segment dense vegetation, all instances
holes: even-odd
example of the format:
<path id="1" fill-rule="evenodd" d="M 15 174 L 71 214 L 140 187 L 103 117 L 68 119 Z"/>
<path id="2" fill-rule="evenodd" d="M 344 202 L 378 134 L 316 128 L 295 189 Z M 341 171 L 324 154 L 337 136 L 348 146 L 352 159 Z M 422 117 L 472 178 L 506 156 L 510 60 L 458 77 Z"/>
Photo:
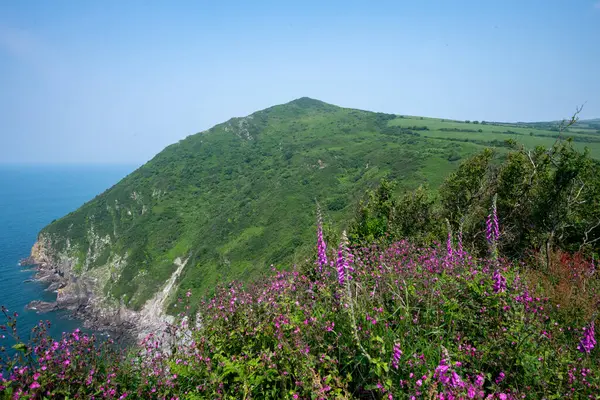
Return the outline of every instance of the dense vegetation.
<path id="1" fill-rule="evenodd" d="M 490 146 L 503 155 L 510 149 L 505 139 L 517 139 L 528 146 L 551 146 L 557 133 L 545 127 L 454 121 L 376 113 L 338 107 L 303 97 L 290 103 L 257 112 L 245 118 L 236 118 L 170 146 L 129 176 L 78 210 L 54 222 L 41 232 L 52 238 L 54 248 L 77 258 L 76 272 L 93 272 L 104 267 L 106 271 L 98 276 L 108 277 L 103 288 L 108 297 L 120 299 L 129 307 L 139 309 L 175 270 L 174 260 L 178 257 L 189 260 L 178 282 L 179 296 L 192 288 L 195 303 L 218 283 L 236 279 L 247 281 L 266 271 L 269 265 L 288 266 L 302 262 L 310 252 L 315 198 L 321 205 L 330 226 L 341 226 L 349 220 L 364 190 L 376 186 L 384 176 L 398 182 L 396 193 L 426 183 L 436 189 L 448 172 L 454 170 L 461 160 Z M 600 156 L 597 133 L 592 126 L 582 125 L 564 134 L 575 138 L 575 147 L 580 150 L 588 144 L 594 157 Z M 125 258 L 126 262 L 117 262 L 118 257 Z"/>
<path id="2" fill-rule="evenodd" d="M 477 259 L 464 250 L 459 239 L 449 236 L 446 246 L 417 247 L 404 240 L 387 246 L 349 247 L 343 237 L 338 249 L 327 247 L 319 228 L 317 260 L 291 272 L 273 271 L 271 277 L 246 288 L 234 283 L 219 288 L 214 298 L 202 304 L 198 324 L 186 316 L 190 306 L 180 299 L 178 306 L 184 309 L 167 337 L 149 335 L 140 349 L 123 356 L 108 344 L 96 345 L 94 339 L 75 331 L 56 341 L 44 336 L 42 323 L 34 343 L 16 345 L 21 357 L 2 363 L 8 373 L 0 383 L 4 398 L 38 398 L 219 399 L 434 398 L 438 399 L 595 398 L 600 390 L 599 360 L 595 336 L 596 311 L 589 315 L 572 314 L 578 305 L 559 297 L 546 297 L 560 292 L 537 285 L 521 267 L 496 257 L 496 244 L 503 240 L 495 213 L 488 232 L 490 256 Z M 584 304 L 597 306 L 599 286 L 593 263 L 563 255 L 554 261 L 554 277 Z M 16 319 L 8 314 L 9 323 L 5 330 L 15 329 Z"/>
<path id="3" fill-rule="evenodd" d="M 588 152 L 577 152 L 570 141 L 557 143 L 548 150 L 540 146 L 530 151 L 514 144 L 510 152 L 499 160 L 489 148 L 467 160 L 447 178 L 438 191 L 428 191 L 423 186 L 396 198 L 393 188 L 398 183 L 384 180 L 376 190 L 369 191 L 361 203 L 349 235 L 356 242 L 379 240 L 391 241 L 408 238 L 417 243 L 428 243 L 434 240 L 442 241 L 449 229 L 461 235 L 464 245 L 474 254 L 485 255 L 487 251 L 486 225 L 489 221 L 489 205 L 494 203 L 503 218 L 502 241 L 499 245 L 500 253 L 514 260 L 523 260 L 537 251 L 549 255 L 556 249 L 571 252 L 582 252 L 590 256 L 600 251 L 600 163 L 590 158 Z"/>
<path id="4" fill-rule="evenodd" d="M 274 268 L 264 279 L 245 285 L 238 281 L 219 286 L 212 297 L 198 303 L 189 291 L 175 304 L 180 316 L 164 335 L 150 335 L 127 354 L 76 330 L 57 341 L 47 337 L 41 323 L 31 343 L 16 341 L 17 357 L 3 357 L 0 366 L 6 372 L 0 384 L 4 398 L 17 398 L 240 399 L 286 398 L 293 399 L 360 398 L 383 399 L 405 398 L 438 399 L 597 398 L 600 391 L 600 361 L 595 334 L 600 298 L 600 281 L 596 269 L 600 237 L 598 208 L 599 164 L 586 153 L 575 151 L 572 141 L 558 141 L 552 147 L 529 150 L 512 144 L 509 152 L 497 158 L 489 148 L 464 161 L 443 183 L 438 192 L 420 188 L 402 195 L 395 194 L 393 180 L 385 180 L 360 203 L 347 238 L 333 223 L 322 223 L 331 210 L 317 212 L 317 233 L 310 258 L 287 271 Z M 16 334 L 16 316 L 3 309 L 7 319 L 2 331 Z"/>

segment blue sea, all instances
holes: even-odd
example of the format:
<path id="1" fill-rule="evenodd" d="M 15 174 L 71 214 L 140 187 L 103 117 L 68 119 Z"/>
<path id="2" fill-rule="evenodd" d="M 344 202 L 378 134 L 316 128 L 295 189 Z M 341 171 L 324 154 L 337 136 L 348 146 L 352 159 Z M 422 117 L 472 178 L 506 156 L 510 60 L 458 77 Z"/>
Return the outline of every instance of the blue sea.
<path id="1" fill-rule="evenodd" d="M 44 291 L 45 285 L 35 282 L 25 282 L 33 277 L 35 271 L 18 266 L 19 260 L 28 256 L 39 231 L 53 220 L 61 217 L 74 210 L 115 184 L 121 179 L 134 170 L 137 166 L 94 166 L 0 165 L 0 305 L 4 305 L 11 313 L 16 312 L 20 315 L 17 320 L 21 339 L 28 339 L 30 330 L 41 320 L 49 320 L 52 325 L 49 333 L 55 337 L 60 337 L 63 332 L 69 332 L 81 326 L 81 321 L 69 319 L 65 312 L 55 312 L 39 314 L 35 311 L 24 309 L 31 300 L 55 301 L 56 293 Z M 2 340 L 1 335 L 5 332 L 0 332 L 0 347 L 10 345 L 9 338 Z M 5 323 L 4 315 L 0 315 L 0 325 Z"/>

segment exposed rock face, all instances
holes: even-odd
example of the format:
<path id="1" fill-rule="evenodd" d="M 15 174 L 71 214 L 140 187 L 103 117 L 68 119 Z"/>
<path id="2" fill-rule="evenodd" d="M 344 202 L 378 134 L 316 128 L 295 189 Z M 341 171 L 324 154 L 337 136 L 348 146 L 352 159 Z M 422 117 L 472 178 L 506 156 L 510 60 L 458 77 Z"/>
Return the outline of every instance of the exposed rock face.
<path id="1" fill-rule="evenodd" d="M 47 312 L 54 311 L 58 309 L 58 306 L 56 302 L 47 302 L 36 300 L 29 303 L 26 308 L 31 310 L 35 310 L 42 313 Z"/>
<path id="2" fill-rule="evenodd" d="M 66 252 L 60 253 L 53 250 L 50 239 L 42 234 L 34 245 L 29 258 L 22 261 L 21 265 L 35 265 L 37 269 L 35 279 L 49 284 L 47 290 L 57 291 L 56 302 L 32 301 L 27 308 L 43 312 L 65 309 L 72 311 L 73 317 L 84 320 L 84 325 L 90 329 L 111 331 L 118 339 L 139 340 L 150 333 L 159 334 L 166 329 L 169 324 L 173 323 L 173 318 L 165 314 L 165 310 L 170 295 L 176 287 L 176 282 L 187 262 L 178 258 L 173 261 L 177 268 L 161 291 L 157 292 L 144 306 L 140 311 L 132 310 L 102 292 L 102 288 L 111 274 L 105 272 L 118 267 L 125 261 L 121 258 L 116 258 L 103 269 L 75 271 L 78 260 Z M 86 256 L 90 257 L 90 249 Z"/>

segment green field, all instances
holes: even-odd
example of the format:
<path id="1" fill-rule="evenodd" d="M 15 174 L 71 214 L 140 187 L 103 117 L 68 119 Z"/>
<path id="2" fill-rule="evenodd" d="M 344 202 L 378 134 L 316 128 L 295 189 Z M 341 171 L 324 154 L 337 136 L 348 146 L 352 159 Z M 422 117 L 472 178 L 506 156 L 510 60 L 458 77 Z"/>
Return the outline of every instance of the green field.
<path id="1" fill-rule="evenodd" d="M 473 122 L 457 121 L 429 118 L 404 116 L 403 118 L 390 121 L 390 125 L 408 128 L 415 126 L 428 128 L 428 130 L 418 132 L 424 137 L 441 139 L 448 141 L 471 141 L 479 144 L 496 140 L 502 141 L 512 139 L 527 147 L 543 146 L 549 148 L 557 139 L 559 132 L 541 128 L 544 124 L 531 124 L 527 126 L 523 124 L 480 122 Z M 563 139 L 572 138 L 575 148 L 581 151 L 588 147 L 593 158 L 600 158 L 600 123 L 593 120 L 580 122 L 563 133 Z"/>

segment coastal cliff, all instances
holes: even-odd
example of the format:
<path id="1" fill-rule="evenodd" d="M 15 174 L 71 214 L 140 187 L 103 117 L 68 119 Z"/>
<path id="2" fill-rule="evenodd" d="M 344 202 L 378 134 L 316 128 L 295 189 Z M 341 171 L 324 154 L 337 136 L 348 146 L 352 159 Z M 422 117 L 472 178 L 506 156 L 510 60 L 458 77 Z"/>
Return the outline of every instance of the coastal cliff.
<path id="1" fill-rule="evenodd" d="M 53 241 L 48 235 L 41 233 L 32 248 L 30 257 L 22 262 L 36 266 L 35 280 L 49 284 L 46 290 L 56 292 L 56 302 L 33 301 L 27 307 L 42 313 L 60 309 L 71 311 L 73 317 L 83 320 L 85 327 L 101 331 L 107 331 L 125 340 L 140 340 L 149 333 L 159 334 L 173 322 L 173 317 L 166 314 L 166 308 L 170 297 L 176 286 L 176 282 L 187 262 L 177 258 L 174 262 L 177 268 L 162 290 L 158 292 L 146 302 L 141 310 L 134 311 L 102 291 L 111 275 L 105 271 L 113 270 L 125 261 L 116 256 L 102 267 L 91 270 L 82 270 L 77 267 L 80 261 L 70 253 L 73 249 L 68 246 L 66 250 L 58 251 L 52 245 Z"/>

